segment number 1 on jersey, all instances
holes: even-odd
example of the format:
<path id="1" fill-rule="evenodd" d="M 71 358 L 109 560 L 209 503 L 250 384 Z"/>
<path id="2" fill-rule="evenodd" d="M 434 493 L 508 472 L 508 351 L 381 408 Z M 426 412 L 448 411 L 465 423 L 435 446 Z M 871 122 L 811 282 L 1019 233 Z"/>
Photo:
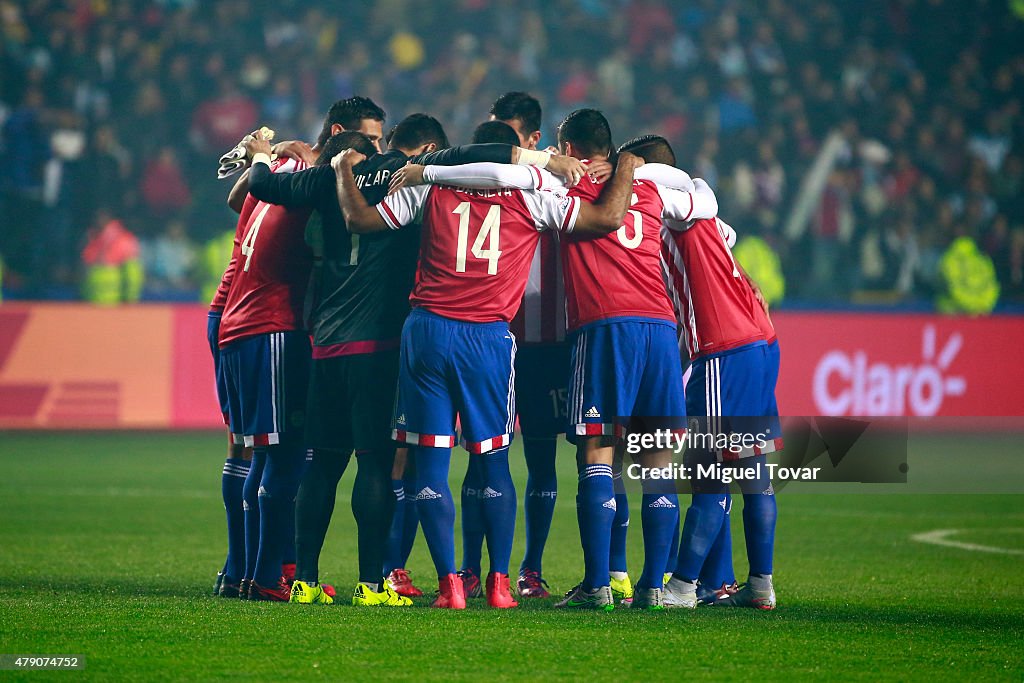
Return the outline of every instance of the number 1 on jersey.
<path id="1" fill-rule="evenodd" d="M 500 205 L 492 205 L 485 216 L 478 234 L 470 250 L 474 257 L 488 261 L 487 274 L 496 276 L 498 269 L 498 260 L 501 254 L 499 247 L 500 219 Z M 451 212 L 460 216 L 459 221 L 456 261 L 456 272 L 466 272 L 467 249 L 469 233 L 469 223 L 471 204 L 467 202 L 462 202 Z M 487 249 L 482 247 L 487 239 Z"/>

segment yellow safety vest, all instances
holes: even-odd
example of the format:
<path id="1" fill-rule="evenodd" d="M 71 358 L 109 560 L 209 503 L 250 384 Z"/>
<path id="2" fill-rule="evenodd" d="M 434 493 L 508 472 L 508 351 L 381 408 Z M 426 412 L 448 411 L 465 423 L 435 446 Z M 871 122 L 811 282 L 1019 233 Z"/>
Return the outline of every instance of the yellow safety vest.
<path id="1" fill-rule="evenodd" d="M 760 237 L 748 236 L 740 239 L 733 250 L 733 255 L 750 277 L 758 284 L 765 299 L 769 305 L 775 305 L 785 297 L 785 278 L 783 274 L 779 257 L 768 243 Z"/>
<path id="2" fill-rule="evenodd" d="M 230 230 L 210 240 L 204 246 L 202 256 L 202 273 L 203 285 L 200 293 L 203 303 L 210 303 L 214 297 L 219 286 L 226 266 L 230 259 L 234 248 L 234 231 Z"/>

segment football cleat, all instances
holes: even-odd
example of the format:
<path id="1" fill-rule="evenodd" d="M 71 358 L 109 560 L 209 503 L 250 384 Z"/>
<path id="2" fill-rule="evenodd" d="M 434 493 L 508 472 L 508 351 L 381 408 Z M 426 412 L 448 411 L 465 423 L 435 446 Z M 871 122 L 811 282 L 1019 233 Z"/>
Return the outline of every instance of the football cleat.
<path id="1" fill-rule="evenodd" d="M 550 595 L 547 582 L 543 579 L 537 571 L 530 569 L 523 569 L 520 574 L 517 583 L 517 590 L 521 598 L 548 598 Z"/>
<path id="2" fill-rule="evenodd" d="M 388 576 L 386 580 L 390 587 L 398 594 L 409 598 L 422 596 L 423 592 L 414 585 L 409 572 L 403 568 L 395 568 Z"/>
<path id="3" fill-rule="evenodd" d="M 460 578 L 463 584 L 463 593 L 466 598 L 478 598 L 483 596 L 483 588 L 479 578 L 473 570 L 468 568 L 459 571 L 456 575 Z"/>
<path id="4" fill-rule="evenodd" d="M 430 606 L 436 608 L 459 609 L 465 609 L 466 605 L 466 600 L 464 590 L 464 582 L 462 578 L 459 574 L 450 574 L 439 578 L 439 586 L 438 595 Z"/>
<path id="5" fill-rule="evenodd" d="M 676 608 L 691 609 L 695 609 L 699 602 L 697 597 L 695 585 L 673 577 L 666 583 L 662 598 L 663 604 L 666 609 Z"/>
<path id="6" fill-rule="evenodd" d="M 212 590 L 212 596 L 219 596 L 221 593 L 221 587 L 223 583 L 226 576 L 225 572 L 219 571 L 215 580 L 215 583 Z"/>
<path id="7" fill-rule="evenodd" d="M 249 586 L 248 600 L 255 601 L 289 602 L 290 598 L 290 588 L 284 581 L 282 577 L 274 587 L 265 587 L 258 584 L 253 580 Z"/>
<path id="8" fill-rule="evenodd" d="M 236 581 L 225 574 L 221 579 L 218 596 L 226 598 L 239 598 L 241 590 L 241 582 Z"/>
<path id="9" fill-rule="evenodd" d="M 623 573 L 624 578 L 619 579 L 612 576 L 610 578 L 610 587 L 613 597 L 627 606 L 633 599 L 634 593 L 634 589 L 628 574 Z"/>
<path id="10" fill-rule="evenodd" d="M 642 609 L 652 611 L 660 611 L 665 609 L 664 598 L 664 591 L 660 588 L 636 588 L 634 594 L 630 607 L 634 609 Z"/>
<path id="11" fill-rule="evenodd" d="M 294 563 L 281 564 L 282 576 L 284 579 L 286 584 L 290 585 L 294 582 L 296 574 L 296 564 Z"/>
<path id="12" fill-rule="evenodd" d="M 381 591 L 375 591 L 363 582 L 358 582 L 355 588 L 352 599 L 353 606 L 377 606 L 400 607 L 408 606 L 412 605 L 412 600 L 397 593 L 385 582 Z"/>
<path id="13" fill-rule="evenodd" d="M 698 584 L 697 591 L 697 597 L 701 605 L 716 605 L 718 601 L 731 595 L 737 592 L 739 588 L 735 582 L 730 585 L 723 582 L 719 588 L 713 589 L 702 584 Z"/>
<path id="14" fill-rule="evenodd" d="M 297 580 L 292 583 L 289 602 L 297 604 L 333 604 L 334 601 L 333 596 L 328 594 L 325 589 L 316 582 L 306 582 Z"/>
<path id="15" fill-rule="evenodd" d="M 243 579 L 239 582 L 238 597 L 242 600 L 249 600 L 249 590 L 252 583 L 252 579 Z"/>
<path id="16" fill-rule="evenodd" d="M 773 610 L 776 606 L 776 596 L 770 575 L 763 577 L 752 577 L 735 592 L 718 600 L 715 604 L 730 607 L 747 607 L 762 610 Z"/>
<path id="17" fill-rule="evenodd" d="M 567 608 L 601 610 L 607 612 L 615 609 L 614 598 L 609 586 L 601 586 L 590 591 L 584 590 L 582 582 L 568 592 L 562 600 L 555 604 L 555 608 Z"/>
<path id="18" fill-rule="evenodd" d="M 518 602 L 511 597 L 510 584 L 510 578 L 507 574 L 492 572 L 488 574 L 486 581 L 486 594 L 488 605 L 494 608 L 513 608 L 518 606 Z"/>

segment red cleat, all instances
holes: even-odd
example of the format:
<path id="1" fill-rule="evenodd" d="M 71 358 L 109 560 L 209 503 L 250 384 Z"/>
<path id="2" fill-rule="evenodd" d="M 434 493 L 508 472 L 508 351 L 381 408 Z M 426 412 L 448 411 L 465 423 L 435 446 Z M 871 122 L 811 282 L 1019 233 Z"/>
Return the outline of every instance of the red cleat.
<path id="1" fill-rule="evenodd" d="M 524 569 L 521 572 L 517 582 L 517 589 L 521 598 L 547 598 L 551 596 L 547 588 L 547 584 L 536 570 L 529 569 Z"/>
<path id="2" fill-rule="evenodd" d="M 494 572 L 488 574 L 486 581 L 486 595 L 489 606 L 493 608 L 513 608 L 518 606 L 518 602 L 513 599 L 510 592 L 510 580 L 508 574 Z"/>
<path id="3" fill-rule="evenodd" d="M 483 596 L 483 591 L 480 579 L 472 569 L 467 568 L 459 571 L 457 575 L 462 582 L 464 595 L 468 598 L 478 598 Z"/>
<path id="4" fill-rule="evenodd" d="M 465 609 L 466 603 L 462 581 L 457 574 L 450 574 L 439 578 L 439 592 L 431 607 L 453 609 Z"/>
<path id="5" fill-rule="evenodd" d="M 281 564 L 282 575 L 286 583 L 290 586 L 294 582 L 296 574 L 296 563 Z"/>
<path id="6" fill-rule="evenodd" d="M 249 595 L 248 599 L 251 601 L 266 601 L 289 602 L 290 598 L 290 586 L 284 583 L 283 578 L 278 581 L 278 584 L 272 587 L 262 587 L 253 580 L 249 587 Z"/>
<path id="7" fill-rule="evenodd" d="M 413 584 L 410 574 L 403 568 L 395 568 L 388 576 L 386 580 L 393 590 L 400 595 L 407 597 L 421 597 L 424 593 Z"/>
<path id="8" fill-rule="evenodd" d="M 327 584 L 320 584 L 320 588 L 322 589 L 325 594 L 332 598 L 332 599 L 336 597 L 336 591 L 333 585 Z"/>

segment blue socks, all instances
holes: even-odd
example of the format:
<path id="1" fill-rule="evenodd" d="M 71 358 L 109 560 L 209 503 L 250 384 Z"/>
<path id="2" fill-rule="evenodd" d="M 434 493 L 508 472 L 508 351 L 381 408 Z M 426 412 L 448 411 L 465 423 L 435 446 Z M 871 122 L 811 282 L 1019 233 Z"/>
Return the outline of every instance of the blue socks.
<path id="1" fill-rule="evenodd" d="M 490 565 L 489 571 L 504 574 L 508 574 L 514 534 L 517 504 L 515 487 L 509 469 L 509 451 L 508 446 L 479 456 L 470 455 L 470 459 L 479 458 L 482 462 L 484 487 L 479 494 L 479 498 L 486 534 Z"/>
<path id="2" fill-rule="evenodd" d="M 526 531 L 526 548 L 520 571 L 531 569 L 541 573 L 543 553 L 549 533 L 553 517 L 557 493 L 557 477 L 555 465 L 557 442 L 555 438 L 523 438 L 523 446 L 528 473 L 524 504 Z"/>
<path id="3" fill-rule="evenodd" d="M 258 493 L 266 462 L 266 453 L 264 449 L 254 450 L 249 472 L 243 486 L 243 500 L 245 539 L 245 565 L 242 578 L 247 579 L 252 579 L 255 573 L 259 548 L 260 530 L 260 507 Z"/>
<path id="4" fill-rule="evenodd" d="M 744 530 L 751 576 L 773 574 L 773 552 L 777 507 L 774 493 L 744 493 L 744 507 L 743 512 Z"/>
<path id="5" fill-rule="evenodd" d="M 481 572 L 482 548 L 486 530 L 481 494 L 484 487 L 484 465 L 482 457 L 470 455 L 468 459 L 467 470 L 461 490 L 461 510 L 463 549 L 463 558 L 462 569 L 469 569 L 479 577 Z"/>
<path id="6" fill-rule="evenodd" d="M 663 588 L 664 574 L 669 561 L 669 553 L 679 516 L 678 498 L 673 480 L 645 480 L 641 481 L 644 491 L 642 498 L 642 527 L 644 543 L 644 569 L 636 586 L 643 588 Z"/>
<path id="7" fill-rule="evenodd" d="M 228 538 L 228 548 L 224 571 L 226 575 L 236 582 L 242 578 L 245 571 L 245 514 L 243 500 L 243 492 L 245 481 L 250 469 L 250 462 L 240 458 L 227 458 L 222 473 L 222 494 L 226 515 Z"/>
<path id="8" fill-rule="evenodd" d="M 684 520 L 676 566 L 674 574 L 679 578 L 692 582 L 697 580 L 711 547 L 718 535 L 723 523 L 727 504 L 725 494 L 694 493 Z"/>
<path id="9" fill-rule="evenodd" d="M 611 466 L 603 464 L 584 465 L 579 475 L 577 502 L 581 541 L 583 548 L 585 567 L 583 589 L 589 590 L 609 584 L 609 562 L 611 529 L 616 510 Z"/>
<path id="10" fill-rule="evenodd" d="M 253 580 L 263 587 L 276 587 L 281 576 L 281 566 L 288 540 L 287 535 L 290 529 L 294 538 L 294 502 L 305 463 L 306 450 L 302 447 L 287 443 L 254 449 L 254 463 L 257 452 L 264 451 L 266 460 L 259 488 L 259 517 L 260 521 L 259 550 Z"/>
<path id="11" fill-rule="evenodd" d="M 736 582 L 732 559 L 731 517 L 732 500 L 731 494 L 726 494 L 726 508 L 722 526 L 706 557 L 699 579 L 701 584 L 710 589 L 716 590 L 724 584 L 731 585 Z"/>
<path id="12" fill-rule="evenodd" d="M 611 531 L 609 566 L 610 571 L 627 573 L 627 538 L 630 521 L 630 513 L 628 499 L 622 479 L 621 463 L 618 471 L 613 473 L 613 487 L 616 506 Z"/>
<path id="13" fill-rule="evenodd" d="M 451 454 L 451 448 L 437 448 L 416 446 L 415 453 L 416 470 L 417 506 L 425 538 L 439 578 L 455 572 L 454 528 L 455 512 L 454 502 L 448 483 L 448 476 Z"/>

